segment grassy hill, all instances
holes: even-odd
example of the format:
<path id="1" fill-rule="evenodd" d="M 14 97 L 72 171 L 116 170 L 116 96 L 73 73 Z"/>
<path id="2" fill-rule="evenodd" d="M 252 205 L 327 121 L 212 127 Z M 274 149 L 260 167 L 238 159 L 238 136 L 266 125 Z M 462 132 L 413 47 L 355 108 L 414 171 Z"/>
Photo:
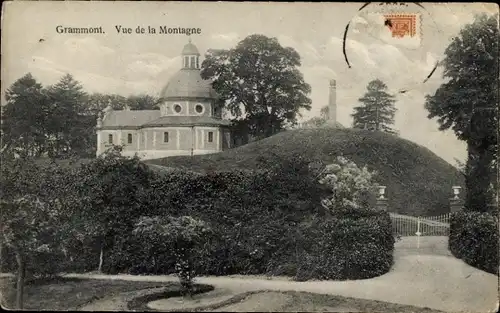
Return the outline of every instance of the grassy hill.
<path id="1" fill-rule="evenodd" d="M 307 158 L 318 158 L 329 163 L 339 155 L 346 156 L 361 166 L 367 165 L 369 169 L 377 171 L 376 179 L 379 184 L 387 186 L 387 193 L 390 200 L 390 210 L 397 213 L 413 215 L 437 215 L 449 212 L 449 199 L 451 195 L 451 185 L 464 185 L 463 178 L 457 169 L 427 149 L 410 141 L 385 133 L 351 129 L 326 129 L 302 129 L 283 132 L 269 138 L 215 154 L 207 155 L 171 157 L 146 161 L 146 163 L 170 167 L 183 168 L 195 171 L 239 169 L 252 169 L 257 166 L 259 158 L 272 158 L 273 154 L 286 155 L 298 153 Z"/>

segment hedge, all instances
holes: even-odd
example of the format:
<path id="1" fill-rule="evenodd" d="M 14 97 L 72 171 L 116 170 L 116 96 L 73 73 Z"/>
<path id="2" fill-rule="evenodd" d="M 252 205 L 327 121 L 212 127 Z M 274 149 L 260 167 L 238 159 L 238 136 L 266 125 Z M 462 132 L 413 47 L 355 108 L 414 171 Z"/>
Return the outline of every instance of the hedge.
<path id="1" fill-rule="evenodd" d="M 328 218 L 313 218 L 305 229 L 305 235 L 302 239 L 302 245 L 305 249 L 299 262 L 297 280 L 307 280 L 312 278 L 341 280 L 350 279 L 365 279 L 381 275 L 389 271 L 393 263 L 394 237 L 391 230 L 391 221 L 388 213 L 379 211 L 363 209 L 365 210 L 357 210 L 358 214 L 350 216 L 347 211 L 339 212 Z"/>
<path id="2" fill-rule="evenodd" d="M 96 187 L 104 186 L 108 195 L 120 194 L 130 189 L 126 203 L 118 196 L 107 199 L 111 209 L 118 208 L 110 227 L 118 225 L 107 233 L 105 241 L 103 271 L 112 274 L 127 272 L 131 274 L 173 274 L 175 258 L 172 252 L 166 251 L 159 252 L 154 245 L 155 240 L 145 240 L 131 232 L 139 215 L 150 216 L 190 216 L 208 223 L 213 233 L 197 251 L 197 275 L 261 274 L 294 276 L 298 279 L 358 279 L 376 276 L 387 272 L 391 266 L 394 240 L 388 214 L 371 210 L 338 210 L 332 215 L 324 211 L 319 201 L 330 191 L 318 183 L 316 176 L 306 160 L 296 157 L 264 164 L 259 169 L 250 171 L 240 170 L 211 172 L 203 174 L 186 171 L 157 172 L 150 175 L 134 175 L 136 167 L 124 162 L 125 168 L 110 167 L 105 164 L 82 167 L 81 171 L 82 181 L 95 179 L 102 185 L 77 183 L 79 195 L 92 194 L 83 201 L 73 201 L 74 206 L 103 207 Z M 98 269 L 100 247 L 96 238 L 88 237 L 84 243 L 75 243 L 69 248 L 67 261 L 56 262 L 66 271 L 82 271 Z M 99 180 L 101 173 L 109 179 Z"/>
<path id="3" fill-rule="evenodd" d="M 449 249 L 454 256 L 477 268 L 493 274 L 498 274 L 499 262 L 499 230 L 498 217 L 489 213 L 460 211 L 451 214 L 450 221 Z"/>

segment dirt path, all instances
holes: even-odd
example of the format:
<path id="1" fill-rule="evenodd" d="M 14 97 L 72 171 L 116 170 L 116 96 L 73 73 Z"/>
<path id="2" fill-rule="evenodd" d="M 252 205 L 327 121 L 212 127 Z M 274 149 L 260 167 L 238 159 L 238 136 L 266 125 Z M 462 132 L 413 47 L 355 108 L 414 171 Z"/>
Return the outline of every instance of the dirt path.
<path id="1" fill-rule="evenodd" d="M 210 284 L 218 288 L 224 288 L 239 292 L 262 290 L 287 291 L 302 291 L 351 297 L 425 307 L 439 310 L 457 312 L 465 311 L 472 312 L 486 312 L 495 311 L 498 301 L 498 280 L 497 276 L 476 269 L 449 255 L 447 248 L 447 242 L 445 237 L 422 237 L 419 243 L 419 249 L 415 248 L 415 238 L 406 238 L 396 243 L 395 264 L 389 273 L 372 279 L 349 281 L 321 281 L 295 282 L 278 278 L 270 279 L 260 276 L 247 277 L 243 276 L 223 277 L 200 277 L 196 279 L 196 283 Z M 175 277 L 169 276 L 97 275 L 74 274 L 66 276 L 102 279 L 121 279 L 137 281 L 176 281 Z"/>

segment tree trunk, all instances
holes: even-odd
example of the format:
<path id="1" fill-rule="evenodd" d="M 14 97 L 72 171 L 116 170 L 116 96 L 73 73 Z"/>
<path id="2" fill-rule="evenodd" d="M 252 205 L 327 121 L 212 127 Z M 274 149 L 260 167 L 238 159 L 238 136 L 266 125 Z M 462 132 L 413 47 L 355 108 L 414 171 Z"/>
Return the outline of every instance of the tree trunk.
<path id="1" fill-rule="evenodd" d="M 101 244 L 100 254 L 99 261 L 98 272 L 101 273 L 102 273 L 103 257 L 103 247 Z"/>
<path id="2" fill-rule="evenodd" d="M 22 254 L 18 251 L 16 253 L 16 259 L 18 267 L 17 279 L 16 292 L 16 305 L 18 310 L 22 310 L 23 308 L 24 285 L 25 273 L 25 261 L 23 258 Z"/>
<path id="3" fill-rule="evenodd" d="M 479 144 L 474 144 L 468 141 L 468 156 L 466 168 L 466 193 L 465 206 L 468 211 L 475 211 L 484 212 L 489 210 L 489 206 L 492 199 L 489 193 L 489 188 L 491 181 L 491 172 L 490 168 L 493 157 L 489 151 L 489 147 Z"/>

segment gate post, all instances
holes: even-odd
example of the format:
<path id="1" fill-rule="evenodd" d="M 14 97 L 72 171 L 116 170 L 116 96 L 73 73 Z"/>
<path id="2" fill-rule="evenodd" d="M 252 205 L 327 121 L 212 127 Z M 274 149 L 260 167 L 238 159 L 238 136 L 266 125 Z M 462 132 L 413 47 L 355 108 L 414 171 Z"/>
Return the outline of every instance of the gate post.
<path id="1" fill-rule="evenodd" d="M 453 186 L 452 188 L 454 196 L 451 198 L 450 199 L 450 212 L 453 213 L 461 210 L 463 206 L 463 202 L 461 198 L 459 196 L 461 187 L 459 186 Z"/>
<path id="2" fill-rule="evenodd" d="M 379 195 L 376 200 L 376 205 L 377 209 L 383 211 L 387 211 L 388 207 L 388 200 L 385 196 L 384 197 L 385 193 L 386 186 L 379 186 Z"/>

